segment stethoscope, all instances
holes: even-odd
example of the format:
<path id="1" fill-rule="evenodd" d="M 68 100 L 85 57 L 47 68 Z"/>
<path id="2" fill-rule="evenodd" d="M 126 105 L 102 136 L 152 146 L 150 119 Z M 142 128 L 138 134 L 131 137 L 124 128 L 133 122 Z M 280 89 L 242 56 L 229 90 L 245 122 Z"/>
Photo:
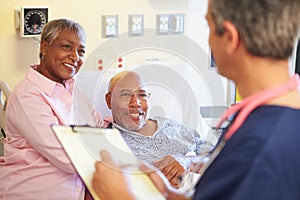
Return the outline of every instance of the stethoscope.
<path id="1" fill-rule="evenodd" d="M 234 105 L 230 108 L 225 111 L 217 125 L 216 129 L 220 128 L 223 124 L 225 122 L 234 115 L 236 115 L 231 123 L 229 123 L 228 129 L 220 139 L 219 142 L 213 152 L 205 159 L 203 164 L 198 172 L 203 175 L 207 169 L 212 163 L 219 154 L 226 144 L 226 143 L 236 132 L 241 126 L 249 115 L 254 109 L 277 97 L 292 91 L 298 89 L 300 85 L 299 75 L 296 74 L 290 78 L 287 82 L 279 86 L 269 89 L 265 90 L 246 98 L 239 103 Z M 202 175 L 200 178 L 201 179 Z"/>

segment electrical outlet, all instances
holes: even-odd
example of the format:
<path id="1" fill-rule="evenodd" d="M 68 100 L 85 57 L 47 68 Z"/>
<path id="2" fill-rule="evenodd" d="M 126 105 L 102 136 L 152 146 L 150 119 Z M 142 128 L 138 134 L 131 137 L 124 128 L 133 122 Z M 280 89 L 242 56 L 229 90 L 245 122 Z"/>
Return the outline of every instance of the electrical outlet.
<path id="1" fill-rule="evenodd" d="M 104 38 L 111 37 L 117 37 L 118 33 L 118 16 L 116 15 L 105 15 L 103 16 L 102 17 L 102 35 Z"/>
<path id="2" fill-rule="evenodd" d="M 172 27 L 173 33 L 178 34 L 180 34 L 184 32 L 184 14 L 174 14 L 172 17 Z"/>
<path id="3" fill-rule="evenodd" d="M 142 36 L 144 32 L 144 15 L 140 14 L 135 14 L 137 15 L 129 15 L 128 18 L 128 25 L 129 35 L 134 36 Z"/>
<path id="4" fill-rule="evenodd" d="M 157 15 L 156 16 L 156 22 L 157 34 L 167 34 L 169 33 L 170 25 L 170 15 L 168 14 L 159 14 Z"/>

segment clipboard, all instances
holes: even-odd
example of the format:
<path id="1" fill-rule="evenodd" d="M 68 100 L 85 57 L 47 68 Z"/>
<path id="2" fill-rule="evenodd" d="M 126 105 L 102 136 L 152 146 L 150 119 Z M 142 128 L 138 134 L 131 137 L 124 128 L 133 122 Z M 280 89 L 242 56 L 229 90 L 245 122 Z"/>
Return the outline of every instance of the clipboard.
<path id="1" fill-rule="evenodd" d="M 95 170 L 94 165 L 97 160 L 101 160 L 99 153 L 103 148 L 109 152 L 116 163 L 122 166 L 122 170 L 126 171 L 125 175 L 129 183 L 130 189 L 137 199 L 150 200 L 164 200 L 165 198 L 157 189 L 147 175 L 138 170 L 138 160 L 126 143 L 120 133 L 117 129 L 107 129 L 85 126 L 75 126 L 51 125 L 51 128 L 56 135 L 69 158 L 92 196 L 96 200 L 100 200 L 96 194 L 92 187 L 92 180 Z"/>

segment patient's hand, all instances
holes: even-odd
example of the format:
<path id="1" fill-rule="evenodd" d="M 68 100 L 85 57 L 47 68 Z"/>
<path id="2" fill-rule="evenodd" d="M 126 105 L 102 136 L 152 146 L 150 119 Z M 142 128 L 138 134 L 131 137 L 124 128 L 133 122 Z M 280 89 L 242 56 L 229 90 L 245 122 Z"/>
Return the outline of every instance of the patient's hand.
<path id="1" fill-rule="evenodd" d="M 185 174 L 185 169 L 176 159 L 171 156 L 165 156 L 164 158 L 154 161 L 152 164 L 156 167 L 161 170 L 161 171 L 167 178 L 173 187 L 178 188 L 180 183 L 179 179 L 180 179 L 181 176 Z"/>

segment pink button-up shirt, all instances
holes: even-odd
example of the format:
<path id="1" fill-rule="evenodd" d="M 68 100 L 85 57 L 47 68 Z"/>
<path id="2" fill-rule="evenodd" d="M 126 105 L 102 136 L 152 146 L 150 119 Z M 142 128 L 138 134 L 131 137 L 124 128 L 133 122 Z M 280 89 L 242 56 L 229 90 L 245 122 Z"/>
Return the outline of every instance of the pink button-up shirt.
<path id="1" fill-rule="evenodd" d="M 49 199 L 62 200 L 83 199 L 85 190 L 84 186 L 81 180 L 63 149 L 50 127 L 50 124 L 75 124 L 74 118 L 79 114 L 74 107 L 73 88 L 74 84 L 74 80 L 66 81 L 64 85 L 52 81 L 34 70 L 35 66 L 28 70 L 25 79 L 18 84 L 10 95 L 6 114 L 7 136 L 4 146 L 4 156 L 0 158 L 0 199 L 28 199 L 32 200 L 37 199 Z M 100 117 L 95 113 L 93 113 L 95 123 L 100 123 Z"/>

